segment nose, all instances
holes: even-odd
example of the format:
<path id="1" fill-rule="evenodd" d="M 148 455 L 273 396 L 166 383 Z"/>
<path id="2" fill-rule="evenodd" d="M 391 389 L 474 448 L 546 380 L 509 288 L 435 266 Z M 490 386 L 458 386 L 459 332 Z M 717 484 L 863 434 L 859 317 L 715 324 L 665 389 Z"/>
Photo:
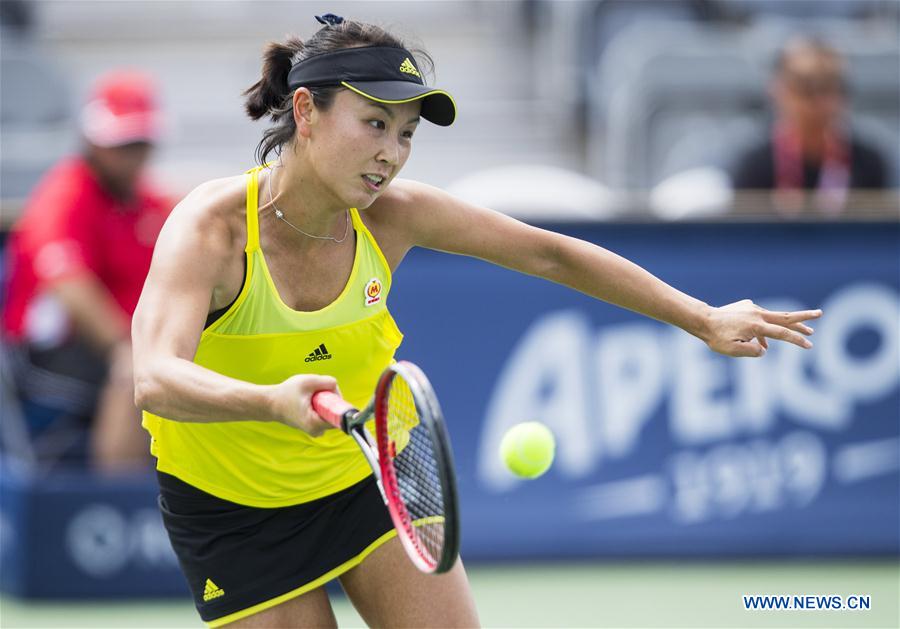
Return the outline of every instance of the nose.
<path id="1" fill-rule="evenodd" d="M 391 138 L 387 138 L 381 148 L 376 158 L 379 162 L 393 167 L 398 165 L 400 162 L 402 153 L 402 149 L 398 140 Z"/>

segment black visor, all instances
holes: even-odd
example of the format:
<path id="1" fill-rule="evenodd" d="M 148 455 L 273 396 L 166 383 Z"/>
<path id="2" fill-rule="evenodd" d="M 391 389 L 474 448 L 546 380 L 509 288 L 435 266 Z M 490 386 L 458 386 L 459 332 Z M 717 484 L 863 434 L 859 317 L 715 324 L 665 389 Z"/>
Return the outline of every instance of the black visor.
<path id="1" fill-rule="evenodd" d="M 290 90 L 305 87 L 343 86 L 373 101 L 390 104 L 403 103 L 422 100 L 421 116 L 431 122 L 441 126 L 448 126 L 454 121 L 456 112 L 455 104 L 451 96 L 445 91 L 426 86 L 411 54 L 406 49 L 381 46 L 370 46 L 344 49 L 314 56 L 299 62 L 293 66 L 288 75 L 288 86 Z"/>

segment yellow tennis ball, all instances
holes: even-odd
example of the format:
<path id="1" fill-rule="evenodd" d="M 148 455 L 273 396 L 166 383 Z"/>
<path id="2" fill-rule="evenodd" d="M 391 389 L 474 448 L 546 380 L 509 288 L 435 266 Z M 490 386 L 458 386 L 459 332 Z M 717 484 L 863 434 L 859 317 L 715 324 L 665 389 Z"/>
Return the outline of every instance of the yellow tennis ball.
<path id="1" fill-rule="evenodd" d="M 503 437 L 500 444 L 500 455 L 508 469 L 514 474 L 518 476 L 531 479 L 539 477 L 548 470 L 553 461 L 555 453 L 555 440 L 552 432 L 545 426 L 538 422 L 525 422 L 513 426 Z"/>

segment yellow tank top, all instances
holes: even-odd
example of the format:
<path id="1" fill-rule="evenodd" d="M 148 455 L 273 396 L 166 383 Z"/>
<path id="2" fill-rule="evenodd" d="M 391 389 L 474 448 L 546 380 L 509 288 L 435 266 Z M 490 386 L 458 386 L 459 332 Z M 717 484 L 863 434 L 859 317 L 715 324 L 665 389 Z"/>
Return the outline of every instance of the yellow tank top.
<path id="1" fill-rule="evenodd" d="M 243 287 L 232 306 L 202 333 L 193 362 L 227 376 L 258 384 L 276 384 L 295 374 L 312 373 L 335 376 L 344 398 L 361 408 L 369 401 L 380 373 L 391 361 L 403 337 L 385 305 L 391 286 L 391 271 L 377 243 L 354 209 L 349 210 L 356 241 L 354 262 L 346 286 L 334 302 L 315 312 L 294 311 L 282 301 L 271 278 L 259 241 L 258 218 L 258 174 L 261 168 L 248 170 L 246 208 L 247 220 L 246 273 Z M 281 423 L 252 421 L 210 423 L 180 422 L 143 412 L 143 425 L 151 434 L 151 451 L 157 458 L 157 468 L 215 496 L 241 504 L 260 507 L 285 506 L 310 501 L 351 486 L 371 473 L 355 442 L 338 430 L 330 430 L 317 439 Z"/>

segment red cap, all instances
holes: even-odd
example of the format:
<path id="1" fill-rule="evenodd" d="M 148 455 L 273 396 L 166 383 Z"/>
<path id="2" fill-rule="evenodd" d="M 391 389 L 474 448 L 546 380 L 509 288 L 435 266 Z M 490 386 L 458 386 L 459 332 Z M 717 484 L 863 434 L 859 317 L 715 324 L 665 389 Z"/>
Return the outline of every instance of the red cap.
<path id="1" fill-rule="evenodd" d="M 156 100 L 156 87 L 154 81 L 147 75 L 137 71 L 119 70 L 105 75 L 98 80 L 82 113 L 82 131 L 87 140 L 95 145 L 103 147 L 113 147 L 139 141 L 156 142 L 161 134 L 161 122 Z"/>

